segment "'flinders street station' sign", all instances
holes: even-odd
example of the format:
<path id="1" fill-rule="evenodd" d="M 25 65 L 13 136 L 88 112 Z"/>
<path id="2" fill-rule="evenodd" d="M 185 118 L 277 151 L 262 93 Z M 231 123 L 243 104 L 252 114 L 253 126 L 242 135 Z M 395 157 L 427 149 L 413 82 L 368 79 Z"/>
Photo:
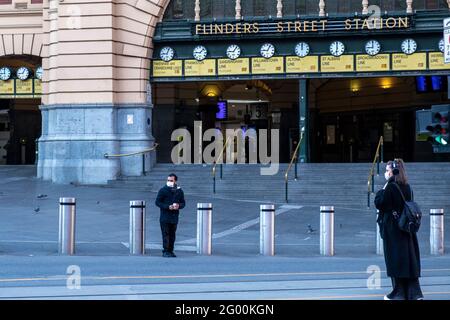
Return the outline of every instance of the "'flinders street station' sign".
<path id="1" fill-rule="evenodd" d="M 357 18 L 341 20 L 330 20 L 326 19 L 310 20 L 281 21 L 267 22 L 244 22 L 222 23 L 217 23 L 195 24 L 195 35 L 222 35 L 245 34 L 278 33 L 301 33 L 316 32 L 339 31 L 385 30 L 402 29 L 407 29 L 411 27 L 412 22 L 410 17 L 399 17 L 377 18 Z"/>

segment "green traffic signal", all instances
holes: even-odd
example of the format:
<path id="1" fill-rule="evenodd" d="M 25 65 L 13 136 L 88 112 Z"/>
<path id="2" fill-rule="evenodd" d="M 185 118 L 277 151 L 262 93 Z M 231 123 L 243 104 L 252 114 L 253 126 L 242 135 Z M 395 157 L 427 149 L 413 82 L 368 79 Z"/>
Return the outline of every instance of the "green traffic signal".
<path id="1" fill-rule="evenodd" d="M 448 141 L 441 135 L 437 135 L 439 136 L 435 137 L 435 141 L 442 145 L 444 145 L 444 146 L 448 144 Z"/>

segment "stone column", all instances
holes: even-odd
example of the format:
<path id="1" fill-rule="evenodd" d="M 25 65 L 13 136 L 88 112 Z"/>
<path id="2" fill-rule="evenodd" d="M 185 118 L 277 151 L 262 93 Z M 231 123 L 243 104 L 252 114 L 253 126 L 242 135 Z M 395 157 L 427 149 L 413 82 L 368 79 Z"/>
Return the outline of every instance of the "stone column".
<path id="1" fill-rule="evenodd" d="M 325 0 L 320 0 L 319 3 L 319 16 L 324 17 L 326 15 L 325 8 Z"/>
<path id="2" fill-rule="evenodd" d="M 44 25 L 43 67 L 44 71 L 42 104 L 40 108 L 42 112 L 42 135 L 39 141 L 38 177 L 58 183 L 103 184 L 122 175 L 133 176 L 142 174 L 142 157 L 135 156 L 121 159 L 104 159 L 104 153 L 113 154 L 134 152 L 153 147 L 154 139 L 151 133 L 152 119 L 151 93 L 148 89 L 150 62 L 153 53 L 152 38 L 155 27 L 166 7 L 168 0 L 143 1 L 123 0 L 119 1 L 103 0 L 94 4 L 88 1 L 82 2 L 75 0 L 45 0 L 43 9 Z M 146 168 L 149 169 L 154 160 L 154 153 L 152 158 L 147 158 Z"/>
<path id="3" fill-rule="evenodd" d="M 367 0 L 363 0 L 362 3 L 363 8 L 362 13 L 363 14 L 367 14 L 369 13 L 368 10 L 369 1 Z"/>
<path id="4" fill-rule="evenodd" d="M 281 18 L 283 17 L 283 13 L 282 11 L 283 7 L 282 0 L 277 0 L 277 18 Z"/>

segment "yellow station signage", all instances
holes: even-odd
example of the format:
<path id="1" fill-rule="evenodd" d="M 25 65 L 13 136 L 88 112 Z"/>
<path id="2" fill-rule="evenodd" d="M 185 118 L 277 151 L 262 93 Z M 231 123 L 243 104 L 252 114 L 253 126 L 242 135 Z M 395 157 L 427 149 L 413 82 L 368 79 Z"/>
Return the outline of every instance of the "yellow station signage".
<path id="1" fill-rule="evenodd" d="M 288 56 L 290 57 L 286 57 L 286 73 L 314 73 L 319 71 L 319 57 L 317 56 L 308 56 L 303 58 L 294 56 Z"/>
<path id="2" fill-rule="evenodd" d="M 38 97 L 40 97 L 42 93 L 42 81 L 38 79 L 34 79 L 34 95 Z"/>
<path id="3" fill-rule="evenodd" d="M 354 70 L 354 56 L 352 55 L 344 55 L 339 57 L 331 56 L 322 56 L 321 59 L 321 71 L 324 72 L 353 72 Z"/>
<path id="4" fill-rule="evenodd" d="M 214 59 L 206 59 L 202 61 L 192 60 L 185 60 L 184 64 L 185 68 L 185 76 L 215 76 L 216 74 L 216 60 Z"/>
<path id="5" fill-rule="evenodd" d="M 252 58 L 252 73 L 255 74 L 271 74 L 284 73 L 284 61 L 283 57 L 273 57 L 268 59 L 266 58 Z"/>
<path id="6" fill-rule="evenodd" d="M 6 81 L 0 81 L 0 95 L 4 95 L 13 96 L 14 94 L 14 80 L 8 80 Z"/>
<path id="7" fill-rule="evenodd" d="M 369 72 L 386 71 L 390 71 L 390 54 L 380 54 L 375 56 L 365 55 L 356 55 L 356 71 L 361 72 Z"/>
<path id="8" fill-rule="evenodd" d="M 158 77 L 181 77 L 182 75 L 182 60 L 175 60 L 168 62 L 160 61 L 158 60 L 153 62 L 153 76 Z"/>
<path id="9" fill-rule="evenodd" d="M 392 54 L 393 70 L 396 71 L 404 71 L 423 70 L 427 70 L 427 53 L 416 53 L 411 55 L 401 54 Z"/>
<path id="10" fill-rule="evenodd" d="M 232 60 L 228 59 L 219 59 L 218 62 L 218 74 L 221 75 L 246 75 L 250 74 L 250 62 L 249 58 L 241 58 L 239 59 Z"/>
<path id="11" fill-rule="evenodd" d="M 28 94 L 32 95 L 33 93 L 33 79 L 24 80 L 24 81 L 17 79 L 16 80 L 16 94 Z"/>
<path id="12" fill-rule="evenodd" d="M 444 59 L 444 54 L 440 52 L 430 52 L 429 55 L 429 69 L 432 70 L 449 70 L 450 68 L 450 64 L 445 64 Z"/>

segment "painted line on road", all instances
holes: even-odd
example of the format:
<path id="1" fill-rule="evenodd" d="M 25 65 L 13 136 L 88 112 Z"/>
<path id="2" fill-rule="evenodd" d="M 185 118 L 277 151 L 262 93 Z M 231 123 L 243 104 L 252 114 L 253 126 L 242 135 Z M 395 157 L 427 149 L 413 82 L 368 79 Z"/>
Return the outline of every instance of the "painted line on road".
<path id="1" fill-rule="evenodd" d="M 213 274 L 209 275 L 205 274 L 197 275 L 169 275 L 165 276 L 163 275 L 147 276 L 143 275 L 137 276 L 83 276 L 84 279 L 93 280 L 110 280 L 155 279 L 185 279 L 218 278 L 240 278 L 238 277 L 247 278 L 256 277 L 279 276 L 294 276 L 327 275 L 355 275 L 362 274 L 367 275 L 367 271 L 338 271 L 336 272 L 308 272 L 286 273 L 266 273 L 244 274 Z M 51 276 L 53 277 L 19 278 L 0 278 L 0 283 L 2 282 L 39 281 L 47 281 L 66 280 L 68 276 Z M 422 272 L 435 272 L 450 271 L 450 269 L 423 269 Z M 381 271 L 382 273 L 386 273 L 386 271 Z"/>
<path id="2" fill-rule="evenodd" d="M 217 239 L 228 236 L 249 228 L 260 223 L 260 217 L 250 220 L 238 225 L 226 230 L 219 233 L 213 234 L 212 237 L 213 239 Z M 276 209 L 275 213 L 275 217 L 283 213 L 287 212 L 291 210 L 300 209 L 304 207 L 302 206 L 288 205 L 284 205 L 277 209 Z M 197 239 L 198 238 L 194 238 L 190 239 L 178 242 L 180 244 L 187 244 L 196 243 Z"/>

